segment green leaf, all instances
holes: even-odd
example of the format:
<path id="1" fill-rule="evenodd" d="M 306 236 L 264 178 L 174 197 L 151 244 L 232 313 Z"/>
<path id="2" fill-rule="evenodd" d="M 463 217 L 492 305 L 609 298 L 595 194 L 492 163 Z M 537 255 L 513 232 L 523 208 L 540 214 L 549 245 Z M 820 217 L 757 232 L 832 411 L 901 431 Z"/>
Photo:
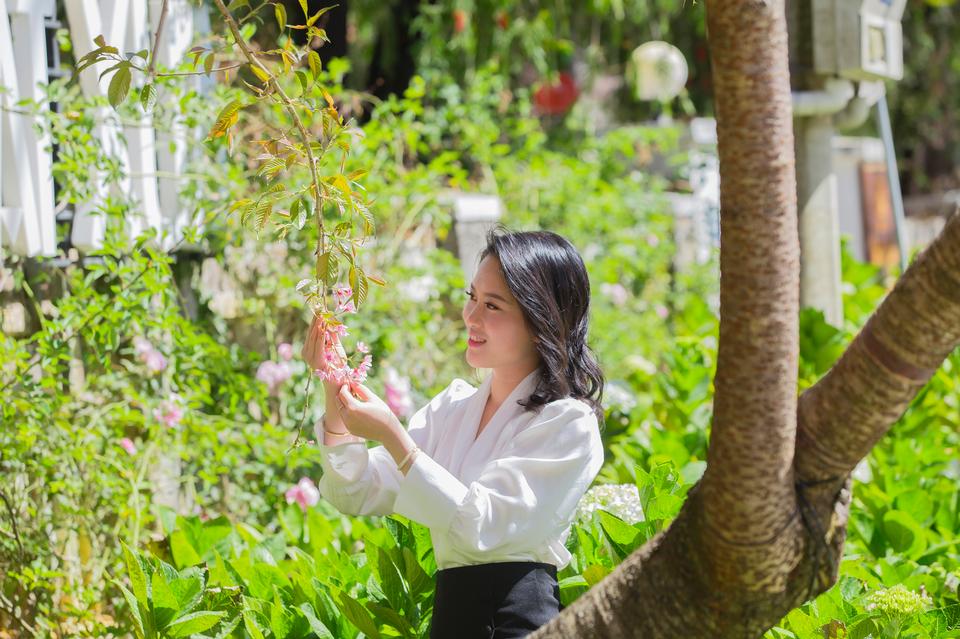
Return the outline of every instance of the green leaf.
<path id="1" fill-rule="evenodd" d="M 299 607 L 299 609 L 307 620 L 311 631 L 320 639 L 334 639 L 333 635 L 327 627 L 320 620 L 317 616 L 312 606 L 308 603 L 302 603 Z"/>
<path id="2" fill-rule="evenodd" d="M 306 20 L 309 14 L 308 5 L 307 0 L 299 0 L 299 3 L 302 9 L 304 16 L 304 20 Z"/>
<path id="3" fill-rule="evenodd" d="M 911 558 L 921 555 L 926 547 L 926 542 L 924 531 L 908 513 L 895 510 L 890 510 L 884 514 L 882 521 L 884 533 L 887 541 L 891 548 L 898 553 L 902 553 Z"/>
<path id="4" fill-rule="evenodd" d="M 152 110 L 156 102 L 157 91 L 155 85 L 151 83 L 144 86 L 140 94 L 140 100 L 141 106 L 145 113 Z"/>
<path id="5" fill-rule="evenodd" d="M 368 281 L 362 268 L 351 266 L 349 273 L 349 281 L 354 293 L 353 297 L 355 305 L 359 307 L 366 299 L 369 287 Z"/>
<path id="6" fill-rule="evenodd" d="M 400 610 L 404 607 L 405 591 L 403 581 L 396 565 L 387 552 L 378 546 L 368 541 L 365 548 L 372 548 L 376 556 L 376 568 L 384 594 L 391 605 L 396 610 Z"/>
<path id="7" fill-rule="evenodd" d="M 312 50 L 308 54 L 308 61 L 309 67 L 315 81 L 319 77 L 321 70 L 321 60 L 319 55 L 316 51 Z"/>
<path id="8" fill-rule="evenodd" d="M 224 135 L 238 120 L 239 111 L 244 107 L 244 104 L 238 100 L 233 100 L 222 108 L 207 138 L 215 138 Z"/>
<path id="9" fill-rule="evenodd" d="M 617 517 L 599 508 L 597 512 L 602 529 L 613 542 L 625 548 L 631 547 L 636 541 L 640 531 Z"/>
<path id="10" fill-rule="evenodd" d="M 243 611 L 243 616 L 244 626 L 248 634 L 254 639 L 265 639 L 262 631 L 252 611 L 245 608 Z"/>
<path id="11" fill-rule="evenodd" d="M 269 83 L 270 79 L 270 74 L 266 71 L 259 66 L 261 65 L 251 64 L 250 67 L 253 73 L 265 84 Z"/>
<path id="12" fill-rule="evenodd" d="M 320 17 L 327 12 L 333 9 L 337 5 L 332 5 L 321 9 L 308 19 L 307 26 L 311 26 L 315 24 Z"/>
<path id="13" fill-rule="evenodd" d="M 367 636 L 376 639 L 380 639 L 381 635 L 374 622 L 369 612 L 356 600 L 345 593 L 340 593 L 337 602 L 343 615 L 355 626 Z"/>
<path id="14" fill-rule="evenodd" d="M 129 66 L 122 66 L 114 75 L 110 82 L 108 89 L 108 100 L 112 107 L 117 108 L 126 98 L 129 92 L 131 81 L 131 72 Z"/>
<path id="15" fill-rule="evenodd" d="M 145 635 L 143 622 L 138 601 L 134 594 L 121 583 L 116 580 L 112 580 L 120 589 L 130 609 L 133 618 L 136 624 L 135 629 L 137 632 L 137 636 L 143 639 Z"/>
<path id="16" fill-rule="evenodd" d="M 164 630 L 165 634 L 173 638 L 184 637 L 207 630 L 217 624 L 226 613 L 222 611 L 199 611 L 185 615 L 177 619 Z"/>
<path id="17" fill-rule="evenodd" d="M 422 594 L 432 592 L 433 588 L 433 583 L 431 579 L 416 559 L 414 552 L 410 547 L 403 547 L 401 550 L 404 561 L 404 565 L 403 574 L 406 578 L 411 596 L 416 599 Z"/>
<path id="18" fill-rule="evenodd" d="M 153 573 L 151 580 L 152 594 L 152 607 L 156 621 L 157 628 L 162 629 L 176 617 L 180 609 L 179 603 L 164 574 L 159 569 Z"/>
<path id="19" fill-rule="evenodd" d="M 255 212 L 257 229 L 261 230 L 265 227 L 271 216 L 273 211 L 273 204 L 270 202 L 261 202 L 257 207 Z"/>
<path id="20" fill-rule="evenodd" d="M 262 177 L 265 176 L 271 177 L 284 168 L 286 163 L 283 158 L 273 157 L 262 164 L 257 174 Z"/>
<path id="21" fill-rule="evenodd" d="M 140 556 L 137 552 L 130 549 L 125 543 L 121 541 L 122 550 L 128 574 L 130 578 L 133 593 L 138 601 L 147 609 L 149 607 L 150 597 L 150 590 L 146 575 L 144 568 L 144 563 Z"/>
<path id="22" fill-rule="evenodd" d="M 173 532 L 169 539 L 171 554 L 175 565 L 179 568 L 187 566 L 192 566 L 201 563 L 202 559 L 190 543 L 184 530 L 178 529 Z"/>
<path id="23" fill-rule="evenodd" d="M 286 28 L 287 20 L 286 10 L 284 5 L 280 2 L 276 2 L 274 5 L 275 15 L 278 25 L 281 31 Z"/>
<path id="24" fill-rule="evenodd" d="M 179 576 L 169 582 L 170 588 L 177 600 L 179 614 L 182 615 L 190 611 L 200 603 L 203 593 L 206 579 L 204 569 L 194 566 L 180 572 Z"/>

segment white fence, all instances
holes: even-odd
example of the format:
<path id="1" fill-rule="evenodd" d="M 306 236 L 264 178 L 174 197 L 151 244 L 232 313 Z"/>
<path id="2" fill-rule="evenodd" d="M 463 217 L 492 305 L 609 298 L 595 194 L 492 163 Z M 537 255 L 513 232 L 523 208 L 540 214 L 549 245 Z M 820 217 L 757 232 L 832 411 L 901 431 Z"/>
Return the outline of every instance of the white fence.
<path id="1" fill-rule="evenodd" d="M 42 100 L 43 92 L 40 86 L 49 80 L 44 19 L 56 16 L 57 0 L 0 0 L 0 137 L 0 248 L 25 256 L 55 255 L 57 240 L 50 140 L 38 132 L 30 116 L 18 112 L 14 105 L 22 99 Z M 169 134 L 155 131 L 149 114 L 129 126 L 114 125 L 105 106 L 94 133 L 104 150 L 119 157 L 126 179 L 117 187 L 138 203 L 134 215 L 125 221 L 132 238 L 148 227 L 165 234 L 164 247 L 172 247 L 189 221 L 189 212 L 182 209 L 178 198 L 179 179 L 185 163 L 187 128 L 176 122 Z M 62 0 L 76 59 L 93 49 L 93 39 L 102 33 L 107 43 L 127 52 L 151 49 L 160 14 L 162 0 Z M 190 46 L 202 15 L 185 0 L 169 0 L 168 13 L 157 51 L 159 65 L 173 67 L 180 61 Z M 98 179 L 92 199 L 76 204 L 70 243 L 83 251 L 99 247 L 103 241 L 105 220 L 96 212 L 107 194 L 103 181 Z M 81 89 L 86 96 L 105 96 L 110 76 L 97 80 L 104 67 L 97 65 L 80 74 Z"/>

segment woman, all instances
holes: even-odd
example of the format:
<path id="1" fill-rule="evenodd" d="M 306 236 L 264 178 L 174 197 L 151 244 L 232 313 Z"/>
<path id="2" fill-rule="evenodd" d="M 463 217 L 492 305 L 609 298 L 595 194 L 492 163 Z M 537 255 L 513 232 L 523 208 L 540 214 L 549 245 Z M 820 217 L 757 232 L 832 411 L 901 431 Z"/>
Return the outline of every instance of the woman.
<path id="1" fill-rule="evenodd" d="M 467 362 L 473 367 L 493 370 L 478 389 L 458 378 L 412 417 L 406 431 L 384 402 L 363 385 L 338 387 L 326 381 L 327 413 L 315 426 L 324 473 L 318 485 L 321 494 L 343 513 L 359 515 L 401 514 L 430 528 L 438 568 L 431 638 L 523 637 L 556 616 L 560 609 L 557 574 L 572 558 L 565 545 L 577 504 L 603 465 L 603 450 L 598 425 L 603 376 L 586 345 L 590 287 L 583 261 L 570 243 L 552 232 L 491 232 L 461 314 L 468 332 Z M 323 369 L 325 348 L 323 331 L 314 324 L 304 349 L 304 357 L 314 368 Z M 383 445 L 367 449 L 366 439 L 378 440 Z"/>

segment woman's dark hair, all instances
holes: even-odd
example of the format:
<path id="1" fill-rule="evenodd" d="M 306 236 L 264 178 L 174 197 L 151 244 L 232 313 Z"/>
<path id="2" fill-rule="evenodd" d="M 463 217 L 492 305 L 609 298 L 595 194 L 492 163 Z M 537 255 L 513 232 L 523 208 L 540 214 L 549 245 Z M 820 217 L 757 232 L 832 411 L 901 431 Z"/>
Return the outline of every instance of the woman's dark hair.
<path id="1" fill-rule="evenodd" d="M 524 317 L 538 341 L 536 345 L 542 360 L 542 374 L 537 386 L 529 398 L 520 402 L 528 410 L 535 410 L 551 401 L 570 396 L 584 401 L 592 407 L 599 421 L 603 422 L 602 396 L 604 381 L 602 372 L 592 352 L 587 345 L 588 322 L 590 299 L 590 283 L 582 258 L 571 243 L 559 235 L 547 231 L 513 232 L 498 226 L 487 234 L 487 245 L 480 255 L 481 260 L 488 256 L 496 257 L 507 285 L 521 307 Z"/>

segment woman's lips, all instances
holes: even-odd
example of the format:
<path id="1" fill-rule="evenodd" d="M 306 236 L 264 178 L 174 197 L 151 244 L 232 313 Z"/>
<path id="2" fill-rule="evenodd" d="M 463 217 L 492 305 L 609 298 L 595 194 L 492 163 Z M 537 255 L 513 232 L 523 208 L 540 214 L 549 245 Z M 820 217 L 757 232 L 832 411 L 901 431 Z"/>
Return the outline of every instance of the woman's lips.
<path id="1" fill-rule="evenodd" d="M 475 341 L 473 337 L 469 337 L 468 340 L 468 347 L 475 348 L 482 346 L 485 342 L 485 340 L 481 341 Z"/>

